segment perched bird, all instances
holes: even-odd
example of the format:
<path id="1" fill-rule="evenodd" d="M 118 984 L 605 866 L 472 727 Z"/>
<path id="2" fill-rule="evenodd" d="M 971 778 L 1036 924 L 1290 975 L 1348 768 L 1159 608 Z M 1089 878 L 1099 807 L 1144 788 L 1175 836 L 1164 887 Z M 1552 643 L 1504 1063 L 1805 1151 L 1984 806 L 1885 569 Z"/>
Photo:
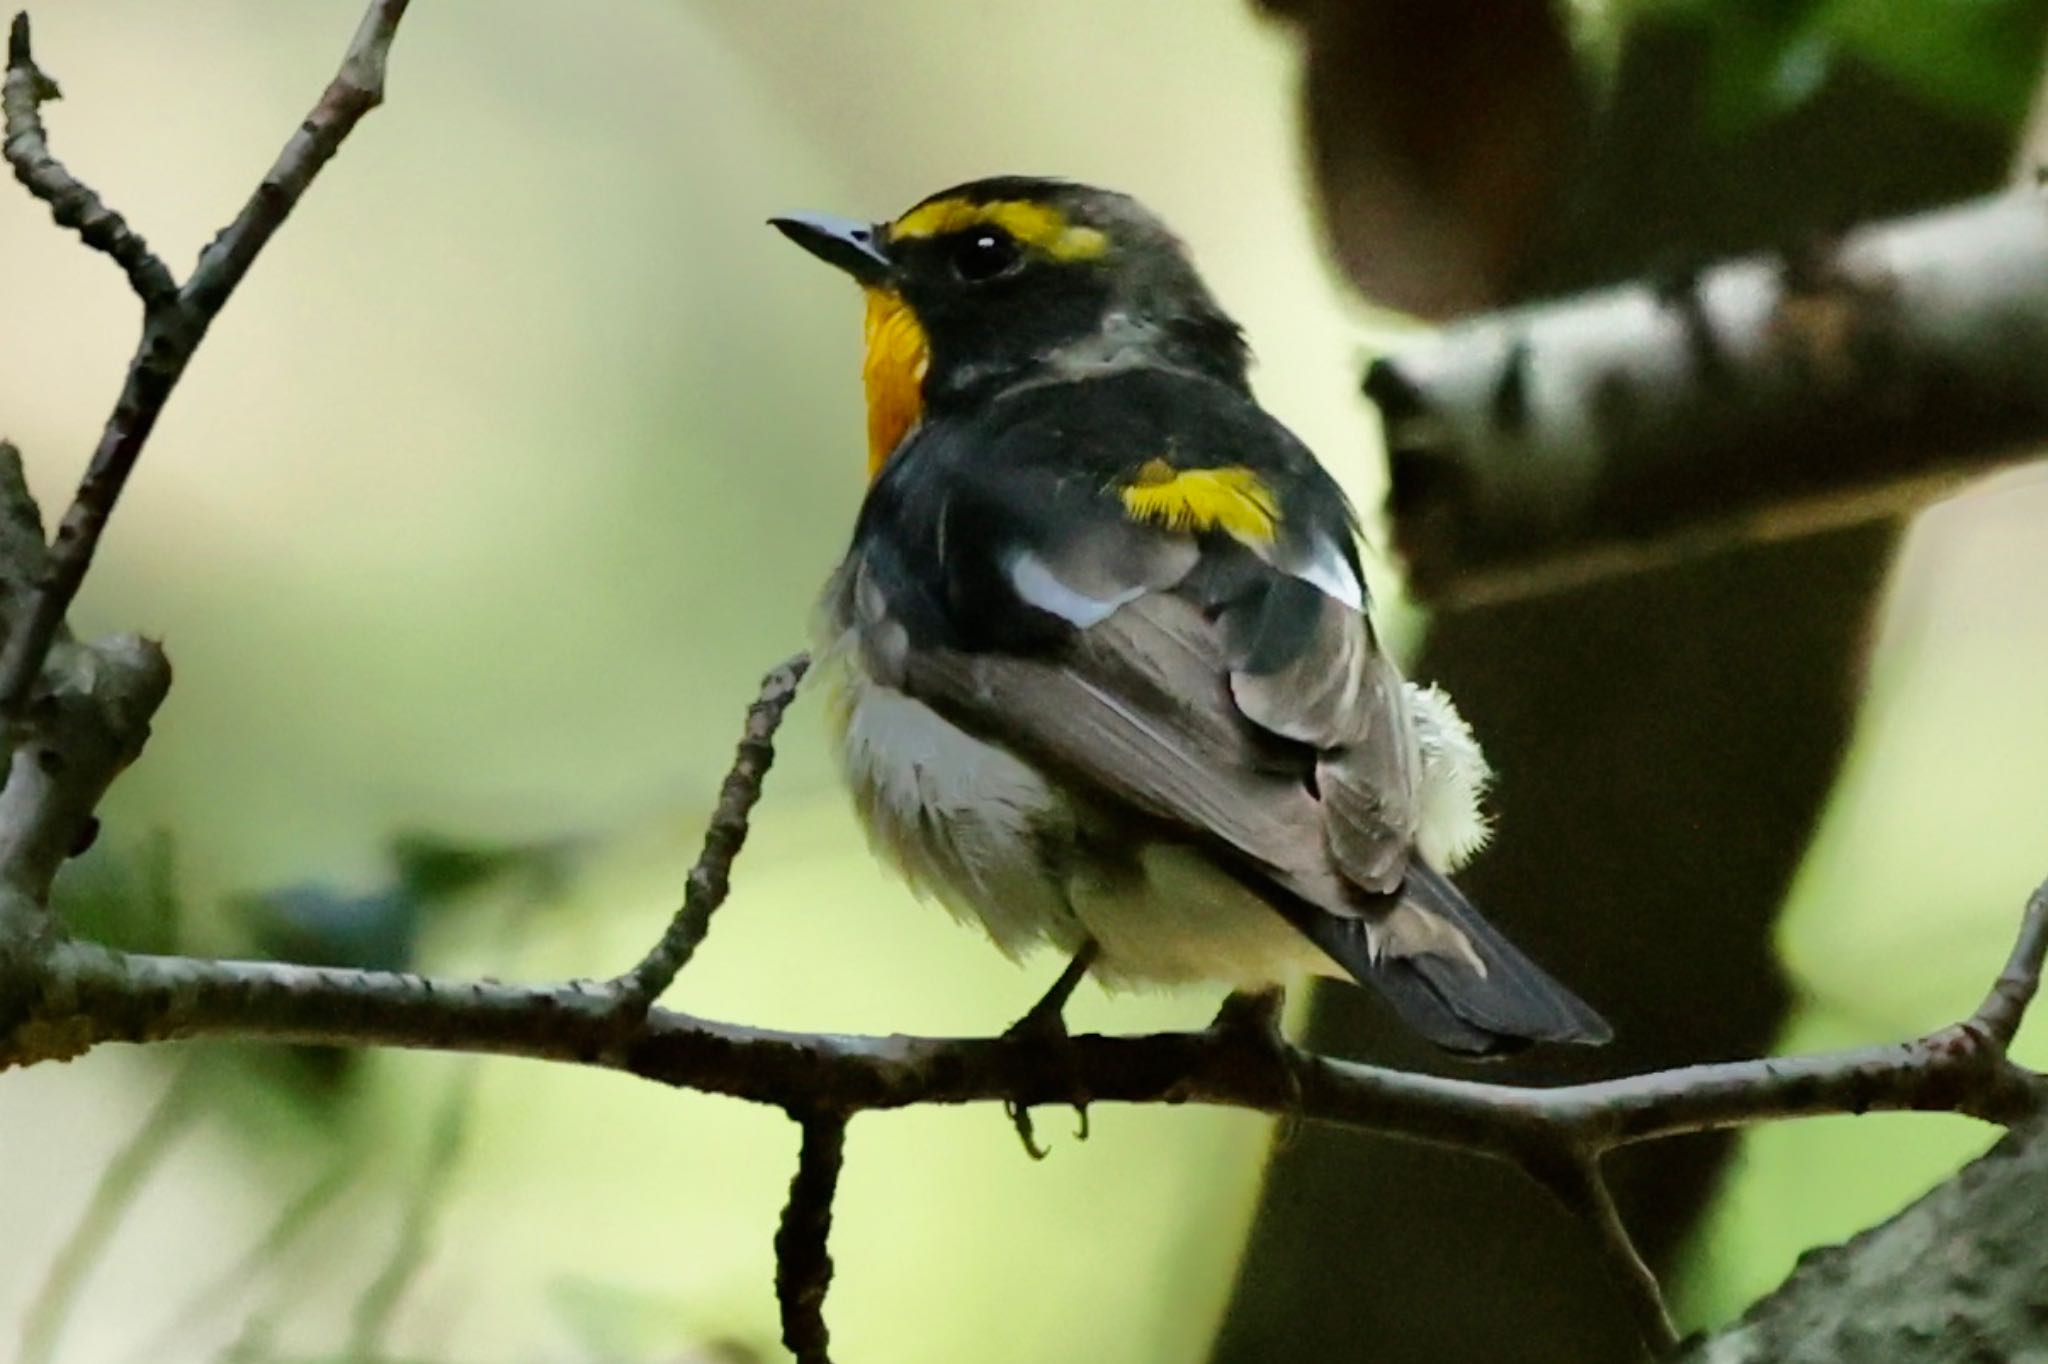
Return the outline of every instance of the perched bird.
<path id="1" fill-rule="evenodd" d="M 1454 1052 L 1492 1055 L 1539 1041 L 1598 1043 L 1610 1035 L 1601 1017 L 1514 948 L 1445 879 L 1486 837 L 1480 801 L 1489 771 L 1469 729 L 1443 693 L 1405 683 L 1374 637 L 1347 499 L 1310 452 L 1251 396 L 1246 345 L 1167 228 L 1129 196 L 1062 181 L 1003 176 L 944 190 L 884 224 L 791 215 L 773 225 L 865 289 L 869 487 L 848 552 L 820 608 L 820 669 L 832 691 L 845 771 L 873 842 L 906 876 L 1014 956 L 1044 942 L 1075 955 L 1059 982 L 1019 1026 L 1052 1027 L 1084 971 L 1108 986 L 1215 981 L 1254 991 L 1316 973 L 1374 986 L 1418 1033 Z"/>

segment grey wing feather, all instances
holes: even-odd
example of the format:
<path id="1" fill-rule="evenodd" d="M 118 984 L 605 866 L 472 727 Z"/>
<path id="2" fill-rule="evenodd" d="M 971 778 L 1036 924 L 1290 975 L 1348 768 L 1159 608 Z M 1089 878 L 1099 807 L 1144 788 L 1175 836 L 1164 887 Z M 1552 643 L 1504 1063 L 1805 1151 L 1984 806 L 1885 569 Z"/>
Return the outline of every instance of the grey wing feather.
<path id="1" fill-rule="evenodd" d="M 905 662 L 905 687 L 966 728 L 991 734 L 1162 820 L 1219 838 L 1275 874 L 1315 864 L 1322 819 L 1313 795 L 1278 764 L 1276 751 L 1263 748 L 1257 731 L 1243 722 L 1226 688 L 1227 667 L 1214 633 L 1192 604 L 1158 593 L 1137 600 L 1075 638 L 1074 647 L 1054 660 L 929 648 L 913 651 Z"/>
<path id="2" fill-rule="evenodd" d="M 1176 595 L 1143 594 L 1072 638 L 1071 647 L 1050 658 L 932 648 L 912 649 L 903 660 L 903 686 L 957 723 L 1079 778 L 1083 784 L 1195 836 L 1220 840 L 1285 895 L 1274 904 L 1356 979 L 1377 985 L 1406 1020 L 1441 1046 L 1472 1054 L 1498 1054 L 1537 1039 L 1593 1042 L 1607 1035 L 1599 1017 L 1514 949 L 1424 863 L 1409 859 L 1415 753 L 1406 728 L 1399 675 L 1374 651 L 1352 716 L 1357 743 L 1320 754 L 1258 724 L 1243 706 L 1281 705 L 1287 682 L 1270 670 L 1247 686 L 1221 631 L 1197 605 Z"/>
<path id="3" fill-rule="evenodd" d="M 1240 711 L 1255 724 L 1318 750 L 1315 772 L 1329 852 L 1348 879 L 1369 892 L 1397 890 L 1405 874 L 1417 824 L 1416 785 L 1419 755 L 1406 707 L 1403 681 L 1377 643 L 1367 617 L 1305 583 L 1225 610 L 1221 623 L 1232 647 L 1230 689 Z M 1253 622 L 1237 622 L 1233 613 L 1257 613 Z"/>

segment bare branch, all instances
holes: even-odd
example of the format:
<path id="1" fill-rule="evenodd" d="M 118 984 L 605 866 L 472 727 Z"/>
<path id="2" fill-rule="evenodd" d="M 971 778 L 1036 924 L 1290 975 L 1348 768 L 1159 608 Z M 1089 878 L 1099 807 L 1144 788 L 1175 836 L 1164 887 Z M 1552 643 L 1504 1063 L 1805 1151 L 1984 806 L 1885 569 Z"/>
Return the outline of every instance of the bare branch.
<path id="1" fill-rule="evenodd" d="M 0 787 L 0 884 L 38 903 L 44 902 L 61 864 L 79 850 L 99 801 L 115 777 L 138 756 L 149 733 L 149 721 L 169 689 L 170 669 L 158 645 L 134 636 L 118 636 L 90 645 L 66 647 L 49 672 L 48 689 L 30 714 L 28 731 L 14 746 L 5 785 Z"/>
<path id="2" fill-rule="evenodd" d="M 2028 900 L 2021 930 L 2005 968 L 1966 1027 L 1974 1027 L 2002 1053 L 2011 1046 L 2021 1022 L 2038 989 L 2043 968 L 2044 956 L 2048 956 L 2048 884 L 2041 886 Z"/>
<path id="3" fill-rule="evenodd" d="M 90 188 L 75 178 L 51 153 L 40 115 L 40 104 L 60 97 L 58 85 L 33 62 L 29 16 L 18 12 L 10 26 L 5 84 L 0 90 L 5 119 L 5 155 L 20 183 L 49 206 L 56 223 L 77 232 L 87 245 L 112 257 L 122 268 L 146 309 L 153 310 L 174 303 L 178 288 L 170 271 L 137 233 Z"/>
<path id="4" fill-rule="evenodd" d="M 1624 1298 L 1645 1347 L 1658 1359 L 1674 1352 L 1680 1340 L 1658 1282 L 1631 1239 L 1596 1158 L 1573 1153 L 1546 1150 L 1524 1158 L 1523 1169 L 1557 1198 L 1567 1211 L 1587 1224 Z"/>
<path id="5" fill-rule="evenodd" d="M 29 1065 L 110 1041 L 233 1039 L 491 1053 L 607 1066 L 663 1083 L 784 1108 L 820 1107 L 839 1112 L 978 1102 L 1030 1104 L 1191 1102 L 1254 1109 L 1517 1160 L 1533 1139 L 1561 1140 L 1584 1154 L 1676 1134 L 1780 1119 L 1880 1111 L 1941 1111 L 2008 1125 L 2044 1107 L 2043 1081 L 1986 1047 L 1957 1044 L 1964 1030 L 1950 1027 L 1904 1044 L 1692 1067 L 1556 1088 L 1530 1088 L 1411 1073 L 1272 1046 L 1250 1047 L 1223 1033 L 975 1039 L 792 1033 L 746 1027 L 656 1008 L 621 1048 L 611 993 L 578 981 L 530 986 L 268 963 L 121 954 L 93 944 L 66 941 L 45 954 L 34 998 L 0 1001 L 0 1017 L 21 1020 L 0 1038 L 0 1064 Z"/>
<path id="6" fill-rule="evenodd" d="M 147 256 L 147 281 L 136 284 L 151 306 L 121 391 L 74 499 L 58 528 L 48 568 L 40 580 L 25 619 L 10 630 L 0 653 L 0 723 L 21 720 L 62 622 L 86 575 L 105 527 L 164 406 L 213 320 L 258 254 L 362 116 L 381 102 L 387 53 L 408 0 L 373 0 L 336 76 L 236 219 L 207 247 L 183 289 L 172 289 L 170 277 L 126 227 L 48 157 L 35 104 L 53 91 L 29 59 L 26 17 L 14 21 L 7 83 L 8 155 L 25 184 L 47 201 L 59 189 L 78 190 L 63 203 L 85 202 L 98 211 L 86 240 L 111 252 L 118 242 L 129 257 Z M 67 212 L 51 200 L 61 222 Z"/>
<path id="7" fill-rule="evenodd" d="M 781 1313 L 783 1342 L 800 1364 L 829 1364 L 829 1333 L 822 1311 L 833 1270 L 828 1244 L 834 1198 L 843 1161 L 847 1118 L 838 1114 L 793 1110 L 791 1116 L 801 1126 L 802 1136 L 798 1167 L 775 1239 L 777 1264 L 776 1289 Z"/>
<path id="8" fill-rule="evenodd" d="M 613 983 L 622 1020 L 636 1023 L 667 988 L 707 934 L 711 916 L 729 894 L 731 868 L 747 837 L 750 815 L 774 758 L 773 736 L 811 663 L 807 654 L 798 653 L 765 675 L 757 700 L 750 706 L 735 760 L 724 781 L 697 860 L 688 877 L 684 901 L 661 938 L 640 963 Z"/>
<path id="9" fill-rule="evenodd" d="M 295 131 L 239 215 L 203 251 L 181 294 L 186 307 L 209 320 L 220 310 L 266 244 L 296 206 L 313 180 L 364 116 L 383 102 L 389 53 L 409 0 L 372 0 L 336 74 L 304 122 Z"/>
<path id="10" fill-rule="evenodd" d="M 2048 202 L 2024 191 L 1871 228 L 1769 259 L 1747 259 L 1661 282 L 1642 282 L 1465 321 L 1375 363 L 1365 385 L 1387 419 L 1393 529 L 1417 595 L 1448 605 L 1511 599 L 1668 561 L 1718 545 L 1781 537 L 1904 513 L 1975 475 L 2048 447 Z"/>

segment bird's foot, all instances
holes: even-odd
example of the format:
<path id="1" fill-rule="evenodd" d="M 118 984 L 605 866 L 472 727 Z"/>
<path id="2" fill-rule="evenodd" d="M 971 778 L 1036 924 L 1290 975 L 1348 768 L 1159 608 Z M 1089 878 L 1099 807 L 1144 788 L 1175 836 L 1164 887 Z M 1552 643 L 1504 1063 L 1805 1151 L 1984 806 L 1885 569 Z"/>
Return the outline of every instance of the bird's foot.
<path id="1" fill-rule="evenodd" d="M 1303 1107 L 1302 1075 L 1300 1069 L 1301 1052 L 1283 1034 L 1282 1017 L 1285 996 L 1283 988 L 1275 986 L 1256 991 L 1234 991 L 1225 998 L 1209 1028 L 1210 1035 L 1243 1047 L 1260 1055 L 1276 1072 L 1284 1089 L 1283 1124 L 1279 1139 L 1284 1144 L 1300 1126 Z"/>
<path id="2" fill-rule="evenodd" d="M 1098 954 L 1097 945 L 1091 939 L 1078 951 L 1051 988 L 1019 1019 L 1002 1034 L 1006 1041 L 1028 1042 L 1057 1047 L 1071 1038 L 1064 1020 L 1064 1007 Z M 1030 1157 L 1041 1161 L 1050 1151 L 1037 1142 L 1029 1106 L 1013 1100 L 1005 1102 L 1005 1111 Z M 1089 1118 L 1086 1101 L 1073 1104 L 1080 1119 L 1075 1135 L 1078 1140 L 1086 1140 L 1089 1133 Z"/>

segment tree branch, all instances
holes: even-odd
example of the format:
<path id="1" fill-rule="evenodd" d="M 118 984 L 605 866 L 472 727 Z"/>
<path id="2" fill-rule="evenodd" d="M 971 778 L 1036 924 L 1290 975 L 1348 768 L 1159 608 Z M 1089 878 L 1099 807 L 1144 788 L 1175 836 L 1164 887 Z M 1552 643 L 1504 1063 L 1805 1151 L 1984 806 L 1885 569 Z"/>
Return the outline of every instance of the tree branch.
<path id="1" fill-rule="evenodd" d="M 92 190 L 74 177 L 50 151 L 40 114 L 40 104 L 60 97 L 59 85 L 36 66 L 31 52 L 31 27 L 27 13 L 17 13 L 10 26 L 5 80 L 0 95 L 5 121 L 5 155 L 17 178 L 34 196 L 48 205 L 57 224 L 77 232 L 87 245 L 114 258 L 149 311 L 175 302 L 178 287 L 170 271 L 135 231 Z"/>
<path id="2" fill-rule="evenodd" d="M 1365 383 L 1385 418 L 1390 464 L 1389 510 L 1413 591 L 1427 600 L 1460 605 L 1537 594 L 1610 573 L 1638 570 L 1722 544 L 1787 536 L 1903 513 L 1981 473 L 2048 446 L 2048 202 L 2026 191 L 1862 230 L 1771 259 L 1753 259 L 1472 319 L 1376 362 Z"/>
<path id="3" fill-rule="evenodd" d="M 777 1265 L 776 1288 L 782 1323 L 782 1341 L 800 1364 L 830 1364 L 828 1329 L 823 1317 L 823 1305 L 834 1269 L 828 1247 L 833 1202 L 843 1162 L 846 1119 L 837 1114 L 791 1111 L 802 1132 L 798 1166 L 775 1239 Z"/>
<path id="4" fill-rule="evenodd" d="M 1638 1333 L 1650 1353 L 1660 1358 L 1670 1354 L 1680 1343 L 1659 1283 L 1637 1249 L 1621 1217 L 1596 1158 L 1568 1151 L 1525 1155 L 1523 1169 L 1555 1197 L 1564 1209 L 1588 1225 L 1636 1324 Z"/>
<path id="5" fill-rule="evenodd" d="M 637 1023 L 692 957 L 708 932 L 710 918 L 729 894 L 731 868 L 747 837 L 750 816 L 774 759 L 773 736 L 810 665 L 808 654 L 798 653 L 765 675 L 757 699 L 749 708 L 735 760 L 721 786 L 720 795 L 705 834 L 699 858 L 689 874 L 684 901 L 661 938 L 637 966 L 612 982 L 622 1023 Z"/>
<path id="6" fill-rule="evenodd" d="M 49 156 L 36 105 L 56 92 L 32 61 L 26 15 L 17 17 L 12 28 L 6 81 L 7 153 L 19 179 L 92 245 L 120 259 L 147 305 L 143 333 L 120 394 L 75 497 L 57 532 L 49 565 L 41 576 L 25 619 L 10 630 L 0 653 L 0 723 L 20 721 L 66 614 L 91 564 L 100 537 L 164 406 L 213 320 L 257 256 L 361 117 L 381 102 L 388 50 L 409 0 L 372 0 L 338 73 L 236 219 L 206 248 L 186 285 L 176 289 L 168 272 L 130 228 Z"/>
<path id="7" fill-rule="evenodd" d="M 99 1043 L 229 1039 L 486 1053 L 603 1066 L 671 1085 L 778 1107 L 853 1112 L 920 1105 L 1008 1101 L 1029 1104 L 1196 1102 L 1300 1117 L 1515 1160 L 1533 1139 L 1589 1154 L 1664 1137 L 1764 1121 L 1879 1111 L 1952 1111 L 2004 1126 L 2043 1107 L 2044 1082 L 1970 1027 L 1946 1027 L 1914 1041 L 1791 1057 L 1701 1065 L 1597 1082 L 1541 1089 L 1397 1071 L 1283 1047 L 1252 1047 L 1222 1033 L 983 1039 L 795 1033 L 758 1029 L 656 1008 L 623 1047 L 617 1047 L 613 993 L 581 981 L 526 985 L 283 964 L 124 954 L 90 943 L 61 942 L 42 959 L 43 987 L 22 1022 L 0 1037 L 0 1065 L 24 1065 L 70 1056 Z"/>
<path id="8" fill-rule="evenodd" d="M 1689 1364 L 1831 1364 L 1866 1360 L 1892 1364 L 1952 1364 L 2039 1359 L 2043 1334 L 2044 1284 L 2048 1284 L 2048 1240 L 2040 1233 L 2040 1212 L 2048 1187 L 2048 1130 L 2038 1120 L 2006 1134 L 1990 1152 L 1895 1216 L 1842 1245 L 1808 1251 L 1785 1283 L 1724 1330 L 1690 1344 L 1679 1356 Z"/>

